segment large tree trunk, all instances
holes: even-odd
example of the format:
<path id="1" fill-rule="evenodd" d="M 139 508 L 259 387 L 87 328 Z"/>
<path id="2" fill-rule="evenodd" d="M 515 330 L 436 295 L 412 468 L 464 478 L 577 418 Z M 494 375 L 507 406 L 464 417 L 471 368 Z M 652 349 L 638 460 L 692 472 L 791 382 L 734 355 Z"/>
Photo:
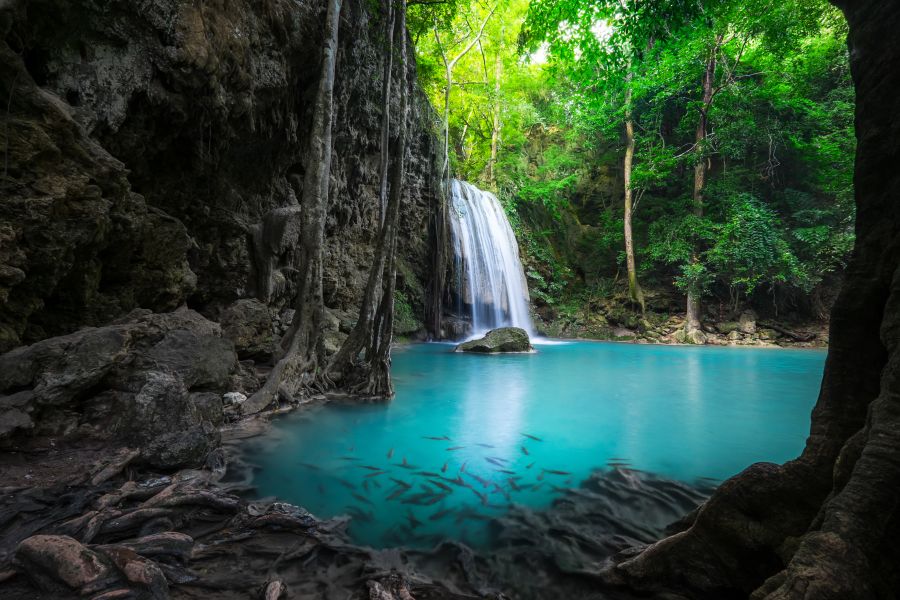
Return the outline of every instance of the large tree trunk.
<path id="1" fill-rule="evenodd" d="M 843 0 L 842 5 L 850 25 L 851 66 L 857 93 L 856 124 L 858 141 L 855 176 L 857 242 L 831 320 L 830 349 L 806 447 L 799 458 L 784 465 L 756 464 L 723 484 L 681 532 L 654 544 L 633 558 L 624 559 L 605 573 L 609 579 L 642 590 L 679 590 L 695 598 L 752 597 L 756 600 L 851 600 L 896 598 L 900 583 L 900 546 L 895 542 L 900 534 L 900 349 L 900 189 L 900 136 L 895 115 L 900 114 L 900 37 L 900 3 L 877 0 Z"/>
<path id="2" fill-rule="evenodd" d="M 645 303 L 643 293 L 637 279 L 632 226 L 633 195 L 632 182 L 632 172 L 635 148 L 634 127 L 632 112 L 632 102 L 631 75 L 629 74 L 626 84 L 625 101 L 626 118 L 625 122 L 626 148 L 623 167 L 624 175 L 624 232 L 629 295 L 632 302 L 639 305 L 643 314 L 645 311 Z"/>
<path id="3" fill-rule="evenodd" d="M 693 201 L 695 215 L 703 217 L 704 205 L 703 193 L 705 188 L 707 171 L 707 163 L 705 143 L 708 133 L 708 115 L 713 101 L 715 76 L 718 50 L 722 42 L 723 36 L 719 34 L 707 60 L 702 86 L 702 102 L 697 126 L 695 134 L 695 146 L 696 160 L 694 170 Z M 689 333 L 700 329 L 701 299 L 698 290 L 690 288 L 687 295 L 685 330 Z M 695 264 L 698 260 L 698 249 L 695 247 L 692 260 Z"/>
<path id="4" fill-rule="evenodd" d="M 306 391 L 317 375 L 320 359 L 323 355 L 321 332 L 324 309 L 322 281 L 325 217 L 329 195 L 332 146 L 333 96 L 336 69 L 339 22 L 342 0 L 328 0 L 327 5 L 322 65 L 313 116 L 301 205 L 301 230 L 299 244 L 298 288 L 295 300 L 295 313 L 292 323 L 281 342 L 282 355 L 269 375 L 263 387 L 248 400 L 246 410 L 261 410 L 274 402 L 280 390 L 291 396 Z"/>
<path id="5" fill-rule="evenodd" d="M 404 190 L 405 168 L 405 160 L 407 140 L 410 87 L 408 77 L 406 27 L 406 3 L 402 0 L 399 4 L 397 21 L 399 52 L 399 64 L 401 75 L 399 130 L 397 137 L 390 177 L 389 215 L 385 221 L 388 225 L 385 241 L 388 251 L 384 268 L 382 297 L 376 314 L 371 345 L 367 354 L 368 362 L 368 373 L 365 382 L 355 390 L 369 397 L 382 398 L 391 398 L 394 392 L 390 375 L 391 349 L 393 338 L 394 298 L 396 286 L 396 255 L 399 215 Z"/>
<path id="6" fill-rule="evenodd" d="M 387 244 L 387 231 L 391 225 L 389 217 L 388 202 L 390 151 L 390 110 L 394 45 L 395 16 L 393 6 L 394 0 L 386 0 L 385 5 L 385 55 L 383 68 L 381 142 L 379 199 L 381 208 L 380 217 L 381 224 L 372 265 L 370 269 L 357 320 L 351 332 L 331 361 L 328 370 L 329 376 L 339 380 L 345 377 L 352 364 L 367 346 L 372 338 L 374 318 L 377 310 L 376 301 L 381 290 L 385 259 L 389 251 Z"/>

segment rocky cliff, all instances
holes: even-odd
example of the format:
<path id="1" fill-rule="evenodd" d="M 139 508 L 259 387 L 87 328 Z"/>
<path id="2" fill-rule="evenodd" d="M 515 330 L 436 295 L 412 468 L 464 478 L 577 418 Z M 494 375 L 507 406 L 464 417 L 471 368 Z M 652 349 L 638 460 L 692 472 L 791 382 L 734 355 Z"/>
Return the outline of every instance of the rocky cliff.
<path id="1" fill-rule="evenodd" d="M 235 324 L 224 332 L 238 344 L 242 358 L 267 353 L 267 338 L 276 337 L 293 294 L 295 233 L 291 217 L 299 214 L 305 150 L 321 56 L 323 11 L 322 3 L 305 0 L 216 1 L 156 0 L 152 2 L 17 0 L 0 8 L 0 88 L 7 118 L 1 132 L 4 155 L 0 211 L 0 351 L 70 332 L 84 325 L 100 325 L 137 307 L 163 312 L 186 304 L 211 319 Z M 347 0 L 342 13 L 338 67 L 332 193 L 327 225 L 325 294 L 332 345 L 354 315 L 366 277 L 376 235 L 382 46 L 377 6 L 360 0 Z M 422 315 L 429 258 L 427 221 L 436 197 L 432 167 L 436 148 L 430 134 L 430 108 L 421 96 L 415 102 L 401 240 L 400 292 L 412 315 Z M 419 325 L 406 318 L 404 334 Z"/>

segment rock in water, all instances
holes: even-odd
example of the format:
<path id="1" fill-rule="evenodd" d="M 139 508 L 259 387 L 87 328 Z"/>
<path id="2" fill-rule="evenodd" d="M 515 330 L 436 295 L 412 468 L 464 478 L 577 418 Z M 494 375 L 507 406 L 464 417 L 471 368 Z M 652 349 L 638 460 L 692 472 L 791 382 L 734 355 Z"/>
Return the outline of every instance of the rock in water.
<path id="1" fill-rule="evenodd" d="M 456 352 L 489 353 L 512 353 L 535 352 L 525 330 L 515 327 L 504 327 L 489 331 L 483 338 L 462 343 L 456 347 Z"/>

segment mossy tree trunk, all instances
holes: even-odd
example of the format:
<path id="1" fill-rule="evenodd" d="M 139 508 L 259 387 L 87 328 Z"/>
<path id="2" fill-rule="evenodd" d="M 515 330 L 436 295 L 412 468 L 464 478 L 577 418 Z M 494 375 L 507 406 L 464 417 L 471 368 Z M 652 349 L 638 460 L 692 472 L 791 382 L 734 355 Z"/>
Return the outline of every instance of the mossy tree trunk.
<path id="1" fill-rule="evenodd" d="M 623 166 L 624 192 L 624 234 L 629 295 L 631 301 L 639 306 L 643 315 L 645 311 L 645 303 L 643 293 L 637 278 L 632 226 L 633 198 L 632 173 L 635 148 L 634 125 L 632 111 L 632 103 L 631 74 L 626 78 L 625 109 L 626 113 L 625 122 L 626 148 Z"/>
<path id="2" fill-rule="evenodd" d="M 388 11 L 388 21 L 393 30 L 386 36 L 388 41 L 387 54 L 393 53 L 393 40 L 397 40 L 396 50 L 398 57 L 400 110 L 397 134 L 390 151 L 390 85 L 392 58 L 386 57 L 383 91 L 384 111 L 382 130 L 381 192 L 387 196 L 375 256 L 368 280 L 358 320 L 353 330 L 329 366 L 329 374 L 339 380 L 342 387 L 348 391 L 370 397 L 388 398 L 393 395 L 390 373 L 390 349 L 393 338 L 393 321 L 396 266 L 397 232 L 404 188 L 405 164 L 409 109 L 409 91 L 405 7 L 405 3 L 401 0 L 395 14 L 391 7 Z M 392 154 L 393 158 L 388 172 L 389 158 Z"/>
<path id="3" fill-rule="evenodd" d="M 706 155 L 706 143 L 708 135 L 709 112 L 713 102 L 717 57 L 723 38 L 721 34 L 717 37 L 708 57 L 702 83 L 702 98 L 699 116 L 695 134 L 695 149 L 696 159 L 694 168 L 693 201 L 695 216 L 703 217 L 704 207 L 704 193 L 706 182 L 708 159 Z M 701 326 L 701 303 L 700 290 L 695 286 L 691 286 L 688 290 L 687 295 L 685 329 L 689 333 L 699 330 Z M 692 262 L 696 264 L 699 260 L 699 248 L 694 247 Z"/>
<path id="4" fill-rule="evenodd" d="M 380 177 L 379 200 L 381 209 L 380 216 L 380 228 L 375 250 L 357 320 L 351 332 L 329 364 L 328 374 L 338 382 L 347 376 L 353 365 L 359 358 L 360 353 L 368 347 L 373 336 L 373 325 L 381 290 L 386 257 L 389 251 L 386 237 L 389 224 L 389 212 L 388 193 L 389 187 L 391 99 L 393 70 L 395 15 L 393 4 L 394 0 L 385 0 L 385 39 L 382 92 L 381 148 L 379 170 Z"/>
<path id="5" fill-rule="evenodd" d="M 295 312 L 292 322 L 281 343 L 281 355 L 262 388 L 251 397 L 248 405 L 259 410 L 271 404 L 282 390 L 291 396 L 308 391 L 317 380 L 320 363 L 324 356 L 321 333 L 324 312 L 323 289 L 323 263 L 325 218 L 329 196 L 332 149 L 333 95 L 336 73 L 338 35 L 342 0 L 328 0 L 327 4 L 322 64 L 314 109 L 302 196 L 297 291 L 294 303 Z"/>

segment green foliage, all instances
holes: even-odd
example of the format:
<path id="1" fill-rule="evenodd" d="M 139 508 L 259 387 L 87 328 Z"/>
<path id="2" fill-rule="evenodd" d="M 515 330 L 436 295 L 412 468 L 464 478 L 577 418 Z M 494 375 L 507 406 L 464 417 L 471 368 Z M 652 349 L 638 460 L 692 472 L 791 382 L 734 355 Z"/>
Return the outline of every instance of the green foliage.
<path id="1" fill-rule="evenodd" d="M 614 281 L 623 268 L 621 160 L 624 154 L 624 122 L 629 117 L 634 125 L 635 153 L 632 177 L 634 208 L 633 225 L 640 277 L 702 294 L 729 294 L 730 300 L 767 293 L 776 286 L 809 293 L 844 268 L 853 244 L 854 97 L 845 42 L 847 30 L 842 15 L 824 0 L 659 0 L 501 0 L 478 45 L 456 65 L 450 108 L 451 165 L 454 175 L 498 192 L 519 239 L 533 298 L 560 311 L 592 297 L 599 281 Z M 419 79 L 438 111 L 443 109 L 446 79 L 434 32 L 450 47 L 462 47 L 495 4 L 483 2 L 410 6 L 410 22 L 417 42 Z M 702 77 L 710 56 L 715 56 L 714 98 L 708 110 L 708 137 L 699 145 L 694 142 L 702 106 Z M 702 208 L 692 202 L 694 166 L 703 161 L 708 167 Z M 492 143 L 500 140 L 492 177 Z"/>

